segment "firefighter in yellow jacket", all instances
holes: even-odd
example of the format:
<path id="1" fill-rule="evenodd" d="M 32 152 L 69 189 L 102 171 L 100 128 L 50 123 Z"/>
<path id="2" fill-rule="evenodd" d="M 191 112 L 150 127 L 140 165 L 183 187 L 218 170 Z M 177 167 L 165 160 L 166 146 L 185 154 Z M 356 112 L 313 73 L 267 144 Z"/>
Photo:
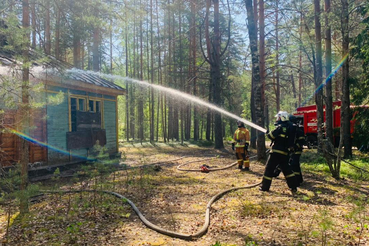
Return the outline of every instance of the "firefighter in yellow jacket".
<path id="1" fill-rule="evenodd" d="M 238 129 L 235 131 L 233 139 L 234 141 L 232 144 L 232 150 L 235 150 L 238 163 L 238 167 L 240 170 L 249 171 L 250 164 L 249 157 L 248 149 L 250 138 L 249 132 L 245 127 L 243 122 L 239 121 L 237 121 Z"/>

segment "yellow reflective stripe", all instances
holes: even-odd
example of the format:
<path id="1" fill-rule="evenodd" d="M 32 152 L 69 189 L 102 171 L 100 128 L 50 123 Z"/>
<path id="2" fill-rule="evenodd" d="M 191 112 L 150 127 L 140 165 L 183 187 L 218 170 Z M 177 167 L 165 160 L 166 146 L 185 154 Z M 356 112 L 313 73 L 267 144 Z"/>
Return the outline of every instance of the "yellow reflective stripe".
<path id="1" fill-rule="evenodd" d="M 301 156 L 302 152 L 303 151 L 299 151 L 294 153 L 295 155 L 300 154 Z"/>
<path id="2" fill-rule="evenodd" d="M 300 175 L 300 173 L 298 172 L 294 172 L 295 175 Z"/>
<path id="3" fill-rule="evenodd" d="M 279 150 L 272 149 L 270 153 L 277 153 L 285 155 L 288 155 L 288 152 L 286 152 Z"/>
<path id="4" fill-rule="evenodd" d="M 272 132 L 270 132 L 269 135 L 272 139 L 275 139 L 274 134 L 273 136 Z"/>
<path id="5" fill-rule="evenodd" d="M 272 177 L 263 176 L 263 178 L 267 179 L 268 180 L 272 180 Z"/>
<path id="6" fill-rule="evenodd" d="M 296 175 L 293 173 L 291 174 L 286 176 L 286 178 L 294 177 Z"/>
<path id="7" fill-rule="evenodd" d="M 300 137 L 297 139 L 303 139 L 304 141 L 305 137 Z"/>
<path id="8" fill-rule="evenodd" d="M 297 142 L 296 145 L 300 148 L 301 147 Z"/>
<path id="9" fill-rule="evenodd" d="M 286 138 L 286 135 L 284 134 L 280 134 L 280 137 Z"/>
<path id="10" fill-rule="evenodd" d="M 239 140 L 239 134 L 240 130 L 238 128 L 236 131 L 236 140 Z M 244 144 L 243 146 L 238 144 L 238 141 L 236 144 L 236 147 L 244 147 Z"/>
<path id="11" fill-rule="evenodd" d="M 238 159 L 238 161 L 243 161 L 243 159 Z"/>
<path id="12" fill-rule="evenodd" d="M 244 163 L 249 163 L 251 161 L 247 160 L 244 160 Z"/>

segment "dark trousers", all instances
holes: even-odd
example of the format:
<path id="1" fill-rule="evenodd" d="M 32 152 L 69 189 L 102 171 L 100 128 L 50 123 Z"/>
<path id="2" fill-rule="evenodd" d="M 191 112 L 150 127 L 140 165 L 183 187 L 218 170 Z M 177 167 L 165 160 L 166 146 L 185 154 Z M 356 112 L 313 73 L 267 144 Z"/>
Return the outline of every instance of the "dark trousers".
<path id="1" fill-rule="evenodd" d="M 293 154 L 290 159 L 290 165 L 296 177 L 298 184 L 301 184 L 303 181 L 302 173 L 301 171 L 300 160 L 301 154 Z"/>
<path id="2" fill-rule="evenodd" d="M 297 182 L 296 177 L 294 173 L 288 163 L 289 159 L 289 157 L 290 156 L 277 153 L 271 153 L 269 156 L 264 173 L 264 174 L 261 187 L 262 190 L 267 191 L 269 190 L 274 176 L 276 167 L 279 165 L 279 167 L 283 173 L 286 179 L 287 184 L 289 188 L 294 189 L 298 186 Z"/>

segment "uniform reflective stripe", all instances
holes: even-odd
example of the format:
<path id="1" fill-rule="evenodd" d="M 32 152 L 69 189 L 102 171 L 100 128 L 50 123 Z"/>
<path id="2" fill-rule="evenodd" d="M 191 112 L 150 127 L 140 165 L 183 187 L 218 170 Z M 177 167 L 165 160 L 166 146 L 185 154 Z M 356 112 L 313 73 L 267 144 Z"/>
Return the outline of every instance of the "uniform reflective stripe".
<path id="1" fill-rule="evenodd" d="M 306 138 L 304 137 L 299 137 L 299 139 L 304 140 Z"/>
<path id="2" fill-rule="evenodd" d="M 245 147 L 245 145 L 239 145 L 238 143 L 240 142 L 239 135 L 240 132 L 244 134 L 246 134 L 246 132 L 244 131 L 242 131 L 238 129 L 236 130 L 236 134 L 237 136 L 236 137 L 237 143 L 235 147 Z"/>
<path id="3" fill-rule="evenodd" d="M 278 154 L 288 155 L 288 152 L 286 152 L 279 150 L 272 149 L 271 152 L 272 153 L 280 153 Z"/>
<path id="4" fill-rule="evenodd" d="M 243 159 L 238 159 L 238 161 L 243 161 Z"/>
<path id="5" fill-rule="evenodd" d="M 290 178 L 295 176 L 295 174 L 293 173 L 291 174 L 286 176 L 286 178 Z"/>
<path id="6" fill-rule="evenodd" d="M 297 143 L 296 145 L 300 148 L 301 146 Z"/>
<path id="7" fill-rule="evenodd" d="M 249 163 L 251 161 L 247 160 L 244 160 L 244 163 Z"/>
<path id="8" fill-rule="evenodd" d="M 295 175 L 300 175 L 300 173 L 298 172 L 294 172 Z"/>
<path id="9" fill-rule="evenodd" d="M 263 178 L 267 179 L 268 180 L 272 180 L 272 177 L 263 176 Z"/>
<path id="10" fill-rule="evenodd" d="M 303 153 L 300 151 L 298 152 L 293 153 L 296 155 L 301 155 Z"/>
<path id="11" fill-rule="evenodd" d="M 284 134 L 280 134 L 280 137 L 286 138 L 287 136 Z"/>

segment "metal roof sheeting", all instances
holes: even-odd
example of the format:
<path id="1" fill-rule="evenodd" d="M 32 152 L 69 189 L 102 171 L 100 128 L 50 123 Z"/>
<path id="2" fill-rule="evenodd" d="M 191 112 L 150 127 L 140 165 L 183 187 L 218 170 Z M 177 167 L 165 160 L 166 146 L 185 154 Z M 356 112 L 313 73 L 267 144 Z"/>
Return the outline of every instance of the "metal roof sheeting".
<path id="1" fill-rule="evenodd" d="M 106 79 L 100 76 L 93 74 L 87 73 L 83 73 L 83 69 L 81 72 L 69 72 L 70 69 L 75 69 L 72 65 L 63 61 L 58 60 L 52 56 L 46 55 L 32 49 L 29 50 L 30 58 L 33 67 L 41 67 L 46 70 L 52 69 L 55 76 L 60 76 L 67 79 L 71 79 L 77 81 L 98 86 L 117 90 L 121 91 L 125 91 L 125 89 Z M 18 66 L 23 64 L 17 56 L 21 56 L 15 52 L 6 50 L 0 48 L 0 66 Z"/>

